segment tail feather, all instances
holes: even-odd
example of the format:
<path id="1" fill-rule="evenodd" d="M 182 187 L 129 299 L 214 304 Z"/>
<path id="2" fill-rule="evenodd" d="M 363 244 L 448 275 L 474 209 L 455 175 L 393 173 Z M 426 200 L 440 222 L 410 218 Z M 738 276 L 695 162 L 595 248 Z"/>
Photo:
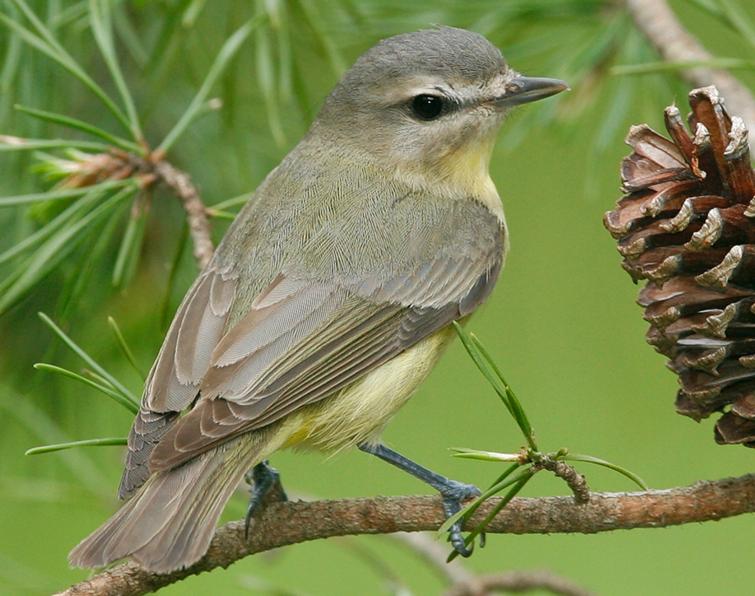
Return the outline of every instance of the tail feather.
<path id="1" fill-rule="evenodd" d="M 246 435 L 216 448 L 174 469 L 154 474 L 134 496 L 112 517 L 70 552 L 69 559 L 71 565 L 79 567 L 99 567 L 126 557 L 132 558 L 147 570 L 164 573 L 188 566 L 200 559 L 208 549 L 218 519 L 226 503 L 247 470 L 267 456 L 267 441 L 252 440 L 253 435 Z"/>
<path id="2" fill-rule="evenodd" d="M 201 558 L 206 552 L 213 536 L 217 521 L 226 503 L 248 468 L 248 465 L 237 466 L 230 478 L 212 482 L 202 489 L 201 494 L 194 496 L 181 518 L 164 527 L 160 533 L 146 545 L 133 553 L 131 557 L 141 565 L 157 571 L 161 569 L 172 570 L 189 565 Z"/>

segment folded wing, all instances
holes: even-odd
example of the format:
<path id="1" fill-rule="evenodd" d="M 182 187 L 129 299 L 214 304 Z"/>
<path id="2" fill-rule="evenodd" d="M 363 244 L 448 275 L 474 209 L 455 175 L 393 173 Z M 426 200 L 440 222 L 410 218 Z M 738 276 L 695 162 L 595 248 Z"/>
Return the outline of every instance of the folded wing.
<path id="1" fill-rule="evenodd" d="M 500 249 L 495 248 L 486 254 L 440 255 L 413 272 L 380 279 L 368 277 L 340 283 L 303 279 L 299 276 L 282 274 L 255 300 L 248 314 L 223 336 L 213 352 L 211 365 L 200 385 L 201 397 L 193 409 L 170 428 L 153 451 L 150 462 L 152 471 L 172 468 L 231 438 L 272 423 L 295 410 L 331 395 L 455 320 L 473 311 L 492 289 L 500 267 Z"/>

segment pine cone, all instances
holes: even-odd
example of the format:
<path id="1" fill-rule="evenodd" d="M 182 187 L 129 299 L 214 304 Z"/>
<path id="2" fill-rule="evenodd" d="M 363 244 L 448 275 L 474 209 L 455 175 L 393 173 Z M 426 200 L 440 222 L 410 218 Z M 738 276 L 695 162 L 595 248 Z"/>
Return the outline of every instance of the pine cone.
<path id="1" fill-rule="evenodd" d="M 618 242 L 624 269 L 636 280 L 648 280 L 637 301 L 645 310 L 644 319 L 650 323 L 646 341 L 670 359 L 667 366 L 679 376 L 680 387 L 676 401 L 676 411 L 699 421 L 715 412 L 724 412 L 715 425 L 715 440 L 722 444 L 742 444 L 755 448 L 755 175 L 750 163 L 746 126 L 740 117 L 729 117 L 715 87 L 706 87 L 690 92 L 689 135 L 675 106 L 665 109 L 665 124 L 671 141 L 644 125 L 632 126 L 626 140 L 634 151 L 623 161 L 621 171 L 624 195 L 614 210 L 605 214 L 604 225 Z"/>

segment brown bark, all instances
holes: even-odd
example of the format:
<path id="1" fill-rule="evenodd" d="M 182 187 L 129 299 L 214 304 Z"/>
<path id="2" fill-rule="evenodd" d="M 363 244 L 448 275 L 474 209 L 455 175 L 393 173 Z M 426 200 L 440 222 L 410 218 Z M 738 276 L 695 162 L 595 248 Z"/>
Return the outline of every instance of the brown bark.
<path id="1" fill-rule="evenodd" d="M 62 592 L 65 596 L 102 594 L 113 595 L 136 595 L 155 590 L 193 575 L 220 567 L 225 568 L 245 556 L 292 544 L 335 536 L 436 530 L 445 521 L 438 497 L 402 497 L 279 503 L 270 504 L 253 523 L 249 541 L 244 541 L 244 522 L 231 522 L 219 528 L 206 556 L 190 568 L 163 575 L 152 574 L 131 563 L 125 563 L 105 571 Z M 592 493 L 589 504 L 577 505 L 571 497 L 515 498 L 488 526 L 489 533 L 594 533 L 622 529 L 662 527 L 720 519 L 755 511 L 755 473 L 736 478 L 697 483 L 688 487 L 632 493 Z M 491 499 L 482 506 L 468 525 L 472 528 L 496 503 L 498 499 Z"/>

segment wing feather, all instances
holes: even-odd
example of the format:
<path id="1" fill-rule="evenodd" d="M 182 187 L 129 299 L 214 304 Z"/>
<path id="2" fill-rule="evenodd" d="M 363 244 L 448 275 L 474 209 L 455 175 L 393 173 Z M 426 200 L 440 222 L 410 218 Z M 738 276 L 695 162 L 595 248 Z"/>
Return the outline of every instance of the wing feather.
<path id="1" fill-rule="evenodd" d="M 210 269 L 200 276 L 185 297 L 175 316 L 162 347 L 147 379 L 141 405 L 129 434 L 124 469 L 119 489 L 119 496 L 124 499 L 130 495 L 149 478 L 148 461 L 153 448 L 177 420 L 177 413 L 188 407 L 198 395 L 200 384 L 210 366 L 212 353 L 220 338 L 235 297 L 236 279 L 225 272 Z"/>
<path id="2" fill-rule="evenodd" d="M 333 293 L 333 288 L 323 284 L 311 284 L 278 276 L 274 282 L 274 286 L 264 299 L 254 303 L 248 315 L 228 332 L 217 345 L 213 357 L 213 366 L 220 367 L 228 366 L 248 357 L 257 351 L 267 346 L 286 333 L 296 329 L 304 320 L 320 309 Z"/>
<path id="3" fill-rule="evenodd" d="M 221 336 L 225 322 L 224 317 L 225 312 L 215 314 L 211 297 L 212 287 L 219 280 L 220 276 L 204 276 L 200 282 L 194 297 L 187 306 L 184 316 L 179 327 L 175 350 L 175 374 L 180 384 L 196 386 L 208 369 L 211 355 Z"/>
<path id="4" fill-rule="evenodd" d="M 181 411 L 189 405 L 197 394 L 200 383 L 210 365 L 212 353 L 220 339 L 233 300 L 236 282 L 234 278 L 224 279 L 221 272 L 210 270 L 200 276 L 183 301 L 170 327 L 163 346 L 148 377 L 142 402 L 145 408 L 156 412 Z"/>

